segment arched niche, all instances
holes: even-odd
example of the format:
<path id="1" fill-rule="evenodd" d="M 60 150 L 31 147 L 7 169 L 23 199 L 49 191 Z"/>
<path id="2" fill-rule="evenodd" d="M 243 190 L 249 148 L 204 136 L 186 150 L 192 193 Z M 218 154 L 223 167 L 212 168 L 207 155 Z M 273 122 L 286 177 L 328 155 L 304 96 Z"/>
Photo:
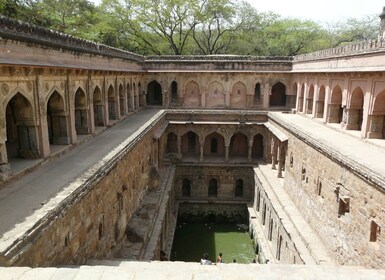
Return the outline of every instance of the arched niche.
<path id="1" fill-rule="evenodd" d="M 68 119 L 67 114 L 64 107 L 64 101 L 61 95 L 56 91 L 54 91 L 48 100 L 47 105 L 47 119 L 49 140 L 50 144 L 55 145 L 66 145 L 70 143 L 68 132 Z"/>
<path id="2" fill-rule="evenodd" d="M 238 132 L 231 137 L 230 144 L 229 153 L 230 151 L 230 156 L 237 157 L 247 157 L 248 153 L 248 141 L 247 136 L 240 132 Z"/>
<path id="3" fill-rule="evenodd" d="M 37 126 L 34 119 L 33 108 L 28 99 L 22 94 L 18 92 L 10 99 L 5 109 L 6 132 L 7 138 L 6 143 L 7 157 L 9 162 L 14 158 L 36 159 L 40 157 L 39 146 L 39 140 Z"/>
<path id="4" fill-rule="evenodd" d="M 93 93 L 93 101 L 94 119 L 94 123 L 95 127 L 102 127 L 106 125 L 105 121 L 104 106 L 104 102 L 101 90 L 100 89 L 98 86 L 96 86 Z"/>
<path id="5" fill-rule="evenodd" d="M 87 104 L 86 95 L 84 91 L 80 88 L 76 91 L 75 96 L 75 125 L 76 133 L 81 135 L 82 134 L 88 134 L 89 132 L 88 115 Z"/>
<path id="6" fill-rule="evenodd" d="M 343 116 L 342 99 L 342 92 L 341 87 L 337 86 L 332 90 L 330 100 L 328 106 L 329 106 L 329 110 L 328 123 L 341 123 L 342 121 Z"/>
<path id="7" fill-rule="evenodd" d="M 194 82 L 196 81 L 191 81 L 186 84 L 185 91 L 183 99 L 183 106 L 186 108 L 199 108 L 201 105 L 201 95 L 198 83 Z"/>
<path id="8" fill-rule="evenodd" d="M 270 107 L 282 107 L 286 106 L 286 87 L 283 83 L 279 82 L 277 82 L 277 83 L 273 85 L 271 92 L 269 104 L 270 104 Z"/>
<path id="9" fill-rule="evenodd" d="M 147 85 L 147 92 L 146 99 L 147 105 L 151 105 L 160 106 L 162 105 L 162 90 L 161 86 L 156 80 L 152 81 Z"/>

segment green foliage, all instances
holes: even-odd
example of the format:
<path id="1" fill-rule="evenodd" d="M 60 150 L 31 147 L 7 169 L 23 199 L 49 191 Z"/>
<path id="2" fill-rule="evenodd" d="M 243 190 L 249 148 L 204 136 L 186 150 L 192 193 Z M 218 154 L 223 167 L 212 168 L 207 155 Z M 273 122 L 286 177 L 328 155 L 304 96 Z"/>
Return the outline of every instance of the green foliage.
<path id="1" fill-rule="evenodd" d="M 146 55 L 226 54 L 274 56 L 288 56 L 315 51 L 320 49 L 338 46 L 357 41 L 376 39 L 378 35 L 379 23 L 377 16 L 366 17 L 361 19 L 351 19 L 332 25 L 324 27 L 312 21 L 292 18 L 283 18 L 274 13 L 260 13 L 246 1 L 240 0 L 197 0 L 193 1 L 177 0 L 103 0 L 101 4 L 97 6 L 88 0 L 0 0 L 0 13 L 4 15 L 119 48 Z"/>

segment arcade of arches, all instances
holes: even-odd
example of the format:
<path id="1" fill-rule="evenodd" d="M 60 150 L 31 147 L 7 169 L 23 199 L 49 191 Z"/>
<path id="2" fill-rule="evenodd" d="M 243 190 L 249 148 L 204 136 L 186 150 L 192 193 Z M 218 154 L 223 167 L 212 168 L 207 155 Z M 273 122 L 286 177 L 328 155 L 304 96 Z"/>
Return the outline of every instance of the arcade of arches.
<path id="1" fill-rule="evenodd" d="M 126 238 L 128 219 L 147 216 L 138 214 L 143 197 L 165 182 L 164 193 L 150 193 L 157 199 L 169 198 L 182 203 L 198 201 L 214 207 L 220 204 L 248 204 L 252 233 L 259 233 L 264 242 L 256 240 L 258 256 L 262 261 L 316 264 L 327 263 L 383 267 L 385 255 L 383 202 L 385 198 L 383 159 L 385 143 L 385 70 L 382 65 L 366 66 L 377 59 L 367 60 L 366 53 L 354 54 L 356 60 L 341 57 L 336 65 L 330 62 L 336 54 L 324 60 L 320 54 L 312 60 L 299 57 L 267 60 L 220 56 L 187 58 L 195 61 L 186 63 L 185 58 L 147 58 L 116 50 L 106 51 L 98 47 L 92 55 L 72 49 L 52 50 L 53 56 L 44 48 L 10 40 L 3 44 L 18 49 L 3 59 L 14 60 L 13 66 L 0 65 L 0 96 L 3 112 L 0 128 L 0 169 L 3 180 L 12 178 L 13 163 L 50 158 L 58 148 L 71 147 L 99 134 L 116 130 L 108 128 L 119 123 L 129 124 L 134 117 L 148 117 L 142 126 L 133 132 L 129 130 L 118 151 L 113 148 L 114 157 L 102 178 L 95 171 L 89 196 L 83 198 L 92 218 L 91 235 L 72 234 L 75 229 L 57 220 L 58 228 L 53 230 L 54 243 L 42 232 L 41 242 L 54 249 L 51 253 L 78 263 L 89 258 L 107 256 L 114 245 Z M 150 259 L 166 247 L 166 230 L 153 227 L 160 231 L 157 245 Z M 78 214 L 86 212 L 80 203 L 62 216 L 71 221 L 78 221 Z M 17 65 L 25 58 L 20 53 L 37 53 L 36 58 L 30 57 L 32 66 Z M 169 226 L 174 200 L 168 206 L 161 226 Z M 354 70 L 350 72 L 338 66 L 348 60 Z M 87 232 L 84 222 L 76 224 L 82 233 Z M 76 246 L 87 246 L 92 239 L 92 246 L 82 252 Z M 37 259 L 49 255 L 36 251 Z M 96 185 L 101 186 L 102 191 L 92 189 Z M 70 254 L 84 254 L 77 259 Z M 82 181 L 77 186 L 90 186 Z M 359 60 L 362 66 L 352 65 Z M 42 259 L 38 264 L 50 262 Z"/>

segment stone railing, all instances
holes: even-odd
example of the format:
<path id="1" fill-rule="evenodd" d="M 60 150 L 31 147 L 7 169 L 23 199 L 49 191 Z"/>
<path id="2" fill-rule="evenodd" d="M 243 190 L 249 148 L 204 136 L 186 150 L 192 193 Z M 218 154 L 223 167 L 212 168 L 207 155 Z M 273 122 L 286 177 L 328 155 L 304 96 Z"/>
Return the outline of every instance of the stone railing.
<path id="1" fill-rule="evenodd" d="M 161 56 L 147 56 L 145 60 L 149 62 L 162 61 L 198 61 L 196 62 L 203 61 L 240 61 L 244 62 L 263 61 L 280 61 L 291 62 L 293 59 L 293 57 L 287 56 L 257 56 L 235 55 L 170 55 L 168 56 L 165 55 Z"/>
<path id="2" fill-rule="evenodd" d="M 45 45 L 56 48 L 65 49 L 78 52 L 87 53 L 131 60 L 142 62 L 144 58 L 143 56 L 137 54 L 94 42 L 69 35 L 56 31 L 6 17 L 0 15 L 0 37 L 3 39 L 9 39 L 31 43 Z"/>
<path id="3" fill-rule="evenodd" d="M 293 61 L 298 62 L 314 60 L 318 60 L 332 58 L 348 56 L 366 54 L 368 53 L 385 52 L 385 40 L 373 40 L 371 41 L 365 41 L 357 43 L 339 47 L 322 50 L 316 52 L 305 54 L 295 56 Z"/>

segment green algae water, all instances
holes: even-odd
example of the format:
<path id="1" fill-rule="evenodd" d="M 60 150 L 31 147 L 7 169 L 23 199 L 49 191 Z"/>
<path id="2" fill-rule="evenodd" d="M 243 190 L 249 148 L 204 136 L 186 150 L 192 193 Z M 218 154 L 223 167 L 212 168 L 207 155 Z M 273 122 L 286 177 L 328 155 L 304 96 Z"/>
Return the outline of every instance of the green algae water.
<path id="1" fill-rule="evenodd" d="M 252 240 L 246 229 L 235 224 L 205 223 L 179 223 L 176 229 L 173 243 L 173 247 L 170 258 L 174 261 L 199 262 L 204 253 L 208 253 L 210 261 L 214 262 L 219 253 L 223 253 L 223 261 L 226 263 L 231 263 L 235 259 L 237 263 L 251 263 L 255 256 Z"/>

